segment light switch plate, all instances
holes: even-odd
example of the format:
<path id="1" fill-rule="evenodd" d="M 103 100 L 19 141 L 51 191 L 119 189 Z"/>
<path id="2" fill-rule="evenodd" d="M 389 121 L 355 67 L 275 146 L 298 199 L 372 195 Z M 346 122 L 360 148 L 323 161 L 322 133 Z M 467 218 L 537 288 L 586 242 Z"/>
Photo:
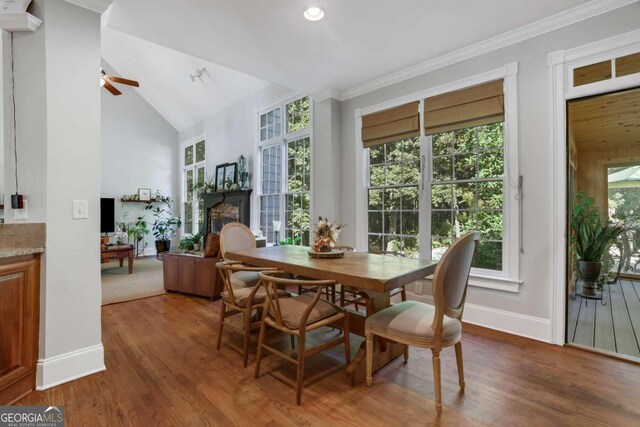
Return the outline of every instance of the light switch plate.
<path id="1" fill-rule="evenodd" d="M 72 204 L 73 208 L 73 212 L 72 217 L 74 219 L 88 219 L 88 200 L 73 200 Z"/>
<path id="2" fill-rule="evenodd" d="M 28 201 L 27 199 L 23 199 L 23 208 L 21 209 L 14 209 L 14 219 L 19 220 L 24 220 L 28 219 Z"/>

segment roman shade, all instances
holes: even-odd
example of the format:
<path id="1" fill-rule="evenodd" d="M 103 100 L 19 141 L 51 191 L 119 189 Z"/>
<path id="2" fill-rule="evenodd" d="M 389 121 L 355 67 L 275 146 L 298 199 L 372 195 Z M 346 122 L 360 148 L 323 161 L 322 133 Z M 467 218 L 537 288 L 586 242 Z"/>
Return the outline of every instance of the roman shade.
<path id="1" fill-rule="evenodd" d="M 424 117 L 425 135 L 428 135 L 503 121 L 504 117 L 504 106 L 503 79 L 425 99 L 425 108 Z"/>
<path id="2" fill-rule="evenodd" d="M 418 137 L 420 134 L 419 102 L 416 101 L 393 108 L 370 114 L 363 116 L 362 129 L 362 139 L 364 148 L 368 148 L 403 139 Z"/>

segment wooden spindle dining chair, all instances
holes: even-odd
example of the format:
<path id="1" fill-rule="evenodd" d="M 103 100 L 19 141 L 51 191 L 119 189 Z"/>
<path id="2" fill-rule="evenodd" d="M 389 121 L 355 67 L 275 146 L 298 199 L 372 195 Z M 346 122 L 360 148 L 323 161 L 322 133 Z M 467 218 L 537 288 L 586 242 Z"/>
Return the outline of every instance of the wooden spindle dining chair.
<path id="1" fill-rule="evenodd" d="M 280 271 L 260 272 L 259 276 L 267 291 L 267 298 L 264 304 L 255 371 L 255 377 L 258 378 L 264 349 L 297 365 L 296 388 L 296 403 L 300 406 L 304 379 L 304 366 L 305 358 L 330 348 L 344 343 L 344 352 L 347 366 L 350 362 L 350 344 L 348 315 L 341 308 L 320 298 L 324 287 L 336 285 L 333 280 L 305 280 L 289 279 L 282 277 L 285 273 Z M 266 330 L 268 326 L 289 335 L 298 337 L 297 354 L 295 358 L 269 345 Z M 343 335 L 312 347 L 306 347 L 306 333 L 324 326 L 342 323 Z M 278 293 L 278 289 L 287 286 L 300 286 L 315 289 L 314 293 L 303 293 L 294 297 L 284 298 Z"/>
<path id="2" fill-rule="evenodd" d="M 275 270 L 266 268 L 256 267 L 249 267 L 237 262 L 227 261 L 216 263 L 216 266 L 222 277 L 225 290 L 221 293 L 222 301 L 222 306 L 220 310 L 216 350 L 220 349 L 223 331 L 226 319 L 231 316 L 241 314 L 243 319 L 241 328 L 237 328 L 231 322 L 227 323 L 227 327 L 243 334 L 243 366 L 247 367 L 250 338 L 251 331 L 259 328 L 261 323 L 260 318 L 260 311 L 264 303 L 267 294 L 264 287 L 258 279 L 256 284 L 252 286 L 234 286 L 232 280 L 233 276 L 239 273 L 251 273 L 256 275 L 260 272 L 264 271 Z M 258 311 L 257 320 L 252 320 L 252 312 Z M 280 295 L 285 296 L 285 292 L 281 290 Z"/>
<path id="3" fill-rule="evenodd" d="M 441 370 L 440 353 L 443 347 L 455 346 L 460 388 L 465 389 L 461 341 L 462 327 L 462 317 L 466 296 L 469 275 L 472 262 L 477 250 L 480 234 L 476 232 L 470 232 L 456 241 L 445 253 L 439 261 L 434 274 L 432 285 L 434 306 L 415 301 L 406 301 L 392 306 L 378 312 L 367 318 L 365 326 L 367 369 L 366 380 L 367 387 L 372 385 L 373 345 L 374 336 L 381 337 L 407 346 L 411 345 L 431 349 L 434 379 L 436 411 L 439 417 L 442 411 L 441 388 Z M 409 355 L 405 350 L 405 361 Z"/>

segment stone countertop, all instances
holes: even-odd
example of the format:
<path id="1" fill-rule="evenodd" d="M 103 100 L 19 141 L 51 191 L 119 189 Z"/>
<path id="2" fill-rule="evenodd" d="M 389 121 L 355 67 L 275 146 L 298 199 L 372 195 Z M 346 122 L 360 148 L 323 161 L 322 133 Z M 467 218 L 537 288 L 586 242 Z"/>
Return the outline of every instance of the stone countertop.
<path id="1" fill-rule="evenodd" d="M 33 254 L 40 253 L 44 252 L 45 248 L 41 247 L 26 247 L 22 248 L 0 248 L 0 258 L 8 258 L 20 256 Z"/>

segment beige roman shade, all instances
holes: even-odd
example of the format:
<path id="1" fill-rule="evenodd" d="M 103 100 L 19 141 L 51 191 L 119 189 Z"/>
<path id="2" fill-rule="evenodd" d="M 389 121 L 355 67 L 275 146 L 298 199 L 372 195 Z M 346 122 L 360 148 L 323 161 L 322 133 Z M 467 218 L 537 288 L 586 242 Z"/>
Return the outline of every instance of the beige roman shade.
<path id="1" fill-rule="evenodd" d="M 390 142 L 403 139 L 416 137 L 420 135 L 419 102 L 416 101 L 390 109 L 366 115 L 362 119 L 362 139 L 364 148 L 368 148 Z"/>
<path id="2" fill-rule="evenodd" d="M 503 79 L 432 97 L 426 99 L 424 116 L 425 134 L 428 135 L 503 121 L 504 117 L 504 106 Z"/>

